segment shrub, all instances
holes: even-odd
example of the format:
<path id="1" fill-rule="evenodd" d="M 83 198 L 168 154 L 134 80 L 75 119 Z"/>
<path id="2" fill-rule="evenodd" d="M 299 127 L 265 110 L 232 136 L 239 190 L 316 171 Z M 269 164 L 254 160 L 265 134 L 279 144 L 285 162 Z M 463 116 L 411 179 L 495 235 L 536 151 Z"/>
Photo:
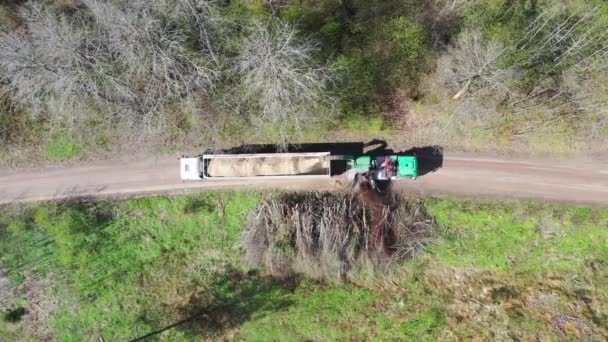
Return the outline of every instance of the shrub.
<path id="1" fill-rule="evenodd" d="M 18 307 L 18 308 L 11 310 L 4 314 L 4 315 L 3 319 L 7 322 L 12 323 L 16 323 L 20 321 L 28 313 L 26 309 L 22 307 Z"/>
<path id="2" fill-rule="evenodd" d="M 40 123 L 33 120 L 23 111 L 18 109 L 10 95 L 10 92 L 4 87 L 0 86 L 0 142 L 5 147 L 19 145 L 36 142 L 39 137 L 40 131 Z"/>
<path id="3" fill-rule="evenodd" d="M 379 31 L 380 36 L 378 40 L 384 45 L 378 49 L 380 56 L 379 62 L 383 65 L 379 67 L 387 73 L 384 77 L 392 86 L 402 86 L 402 83 L 416 83 L 419 75 L 425 70 L 425 63 L 428 52 L 426 32 L 422 26 L 402 16 L 384 21 L 381 25 Z M 411 85 L 406 86 L 412 89 L 416 87 Z"/>
<path id="4" fill-rule="evenodd" d="M 376 90 L 376 76 L 371 64 L 366 60 L 361 51 L 358 53 L 353 53 L 349 55 L 339 55 L 336 62 L 336 69 L 338 74 L 337 91 L 341 94 L 343 116 L 349 116 L 345 113 L 354 112 L 362 114 L 360 115 L 379 114 L 371 109 L 379 100 Z"/>

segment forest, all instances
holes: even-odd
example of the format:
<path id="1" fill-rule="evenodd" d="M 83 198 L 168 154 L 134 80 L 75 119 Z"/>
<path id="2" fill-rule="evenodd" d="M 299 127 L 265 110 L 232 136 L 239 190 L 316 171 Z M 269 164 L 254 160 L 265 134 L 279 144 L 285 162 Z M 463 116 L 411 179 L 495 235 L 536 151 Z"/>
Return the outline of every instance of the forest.
<path id="1" fill-rule="evenodd" d="M 232 146 L 242 143 L 295 143 L 381 136 L 402 145 L 437 144 L 456 150 L 512 152 L 564 156 L 598 153 L 608 138 L 608 5 L 604 1 L 514 0 L 170 0 L 151 1 L 76 0 L 46 1 L 0 1 L 0 165 L 15 166 L 98 158 L 129 153 L 168 152 Z"/>

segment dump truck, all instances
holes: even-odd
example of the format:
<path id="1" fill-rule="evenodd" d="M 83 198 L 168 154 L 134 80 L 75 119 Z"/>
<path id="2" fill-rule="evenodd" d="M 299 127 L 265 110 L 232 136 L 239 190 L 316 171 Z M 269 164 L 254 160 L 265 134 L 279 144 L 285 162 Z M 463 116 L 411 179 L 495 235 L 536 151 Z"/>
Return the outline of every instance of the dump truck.
<path id="1" fill-rule="evenodd" d="M 204 154 L 194 157 L 180 157 L 180 176 L 182 180 L 229 180 L 298 178 L 313 179 L 329 178 L 334 175 L 333 164 L 338 161 L 346 165 L 346 172 L 364 173 L 369 172 L 374 180 L 390 180 L 402 178 L 408 178 L 415 179 L 419 173 L 416 156 L 402 156 L 398 155 L 378 156 L 363 155 L 359 156 L 351 156 L 333 155 L 329 152 L 302 152 L 297 153 L 221 154 Z"/>

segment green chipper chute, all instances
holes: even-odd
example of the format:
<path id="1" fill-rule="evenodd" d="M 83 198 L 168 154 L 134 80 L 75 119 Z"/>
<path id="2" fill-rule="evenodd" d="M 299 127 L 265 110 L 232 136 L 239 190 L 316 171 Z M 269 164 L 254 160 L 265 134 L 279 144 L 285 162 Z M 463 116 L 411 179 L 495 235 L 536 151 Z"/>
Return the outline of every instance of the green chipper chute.
<path id="1" fill-rule="evenodd" d="M 350 162 L 350 168 L 357 172 L 365 173 L 369 171 L 375 180 L 386 180 L 406 178 L 415 179 L 418 175 L 418 162 L 416 156 L 401 156 L 397 155 L 381 156 L 368 156 L 364 155 L 355 157 Z"/>

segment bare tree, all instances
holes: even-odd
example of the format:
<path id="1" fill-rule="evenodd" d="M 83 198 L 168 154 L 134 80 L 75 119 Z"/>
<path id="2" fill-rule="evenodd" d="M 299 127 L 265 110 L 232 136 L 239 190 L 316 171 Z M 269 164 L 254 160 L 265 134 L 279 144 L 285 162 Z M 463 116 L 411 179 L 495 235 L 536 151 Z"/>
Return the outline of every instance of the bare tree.
<path id="1" fill-rule="evenodd" d="M 608 26 L 596 23 L 602 20 L 596 20 L 597 7 L 586 7 L 564 16 L 562 10 L 551 8 L 540 12 L 519 37 L 514 37 L 510 42 L 503 44 L 493 41 L 488 41 L 479 30 L 463 32 L 454 47 L 450 48 L 440 60 L 438 70 L 446 75 L 447 83 L 462 85 L 454 97 L 459 98 L 466 92 L 469 86 L 477 80 L 496 91 L 504 91 L 510 84 L 500 85 L 516 70 L 529 69 L 541 64 L 547 64 L 545 73 L 549 75 L 560 67 L 580 64 L 596 56 L 608 54 L 608 46 L 605 42 L 608 35 Z M 515 53 L 525 57 L 508 63 L 501 63 L 501 59 Z"/>
<path id="2" fill-rule="evenodd" d="M 152 3 L 155 9 L 175 22 L 186 19 L 196 30 L 200 51 L 208 55 L 215 64 L 220 63 L 220 57 L 217 50 L 217 41 L 221 35 L 225 35 L 232 27 L 232 23 L 224 20 L 218 12 L 217 1 L 213 0 L 159 0 Z"/>
<path id="3" fill-rule="evenodd" d="M 285 146 L 293 138 L 301 134 L 302 130 L 313 126 L 327 119 L 334 100 L 328 93 L 326 87 L 333 77 L 332 69 L 315 63 L 313 57 L 315 46 L 308 40 L 302 40 L 297 37 L 297 32 L 286 23 L 277 21 L 267 25 L 257 24 L 251 28 L 248 36 L 242 44 L 234 71 L 240 81 L 237 90 L 241 99 L 240 108 L 252 109 L 256 113 L 252 117 L 253 124 L 260 133 L 268 133 L 269 128 L 276 129 L 280 145 Z"/>
<path id="4" fill-rule="evenodd" d="M 460 99 L 471 87 L 485 92 L 501 96 L 509 93 L 509 85 L 513 79 L 515 73 L 513 69 L 505 68 L 500 65 L 500 58 L 505 52 L 505 47 L 495 41 L 487 41 L 479 30 L 462 32 L 456 44 L 452 47 L 439 59 L 437 69 L 437 76 L 443 84 L 454 91 L 453 99 Z"/>
<path id="5" fill-rule="evenodd" d="M 20 14 L 28 28 L 0 34 L 0 68 L 4 78 L 14 90 L 16 99 L 28 107 L 33 114 L 46 113 L 52 118 L 63 122 L 76 116 L 90 112 L 92 107 L 108 116 L 133 132 L 152 132 L 168 124 L 167 112 L 170 105 L 208 93 L 218 75 L 212 61 L 218 58 L 210 44 L 197 55 L 187 49 L 187 33 L 162 20 L 154 3 L 138 0 L 133 0 L 120 3 L 97 0 L 82 0 L 89 15 L 73 15 L 52 13 L 45 5 L 34 2 L 27 3 Z M 208 4 L 202 0 L 178 0 L 183 11 L 187 4 L 198 7 L 190 7 L 190 16 L 202 21 L 209 12 L 200 11 L 200 6 Z M 142 136 L 135 133 L 134 138 Z"/>
<path id="6" fill-rule="evenodd" d="M 578 64 L 598 54 L 605 54 L 608 50 L 608 45 L 604 42 L 608 36 L 608 26 L 596 23 L 594 16 L 598 13 L 598 7 L 585 7 L 581 10 L 575 11 L 564 17 L 558 10 L 550 9 L 541 12 L 527 29 L 524 36 L 512 46 L 519 51 L 526 50 L 530 56 L 522 62 L 525 66 L 541 63 L 549 63 L 557 67 L 564 65 Z"/>
<path id="7" fill-rule="evenodd" d="M 47 101 L 55 101 L 67 106 L 73 105 L 76 97 L 80 91 L 88 91 L 92 84 L 91 79 L 81 72 L 87 62 L 79 52 L 83 33 L 72 29 L 70 23 L 65 19 L 59 20 L 41 5 L 33 3 L 21 12 L 29 30 L 7 31 L 0 36 L 0 67 L 4 78 L 14 89 L 13 95 L 18 101 L 29 104 L 34 115 L 43 111 L 47 106 Z"/>
<path id="8" fill-rule="evenodd" d="M 113 93 L 123 97 L 116 100 L 128 105 L 131 110 L 142 115 L 144 127 L 149 128 L 154 118 L 163 119 L 155 114 L 162 113 L 168 101 L 187 98 L 199 94 L 205 94 L 212 86 L 216 73 L 209 65 L 204 55 L 191 55 L 185 47 L 187 38 L 185 33 L 171 28 L 158 19 L 153 10 L 144 1 L 133 1 L 120 7 L 108 3 L 91 0 L 84 1 L 94 15 L 96 26 L 95 38 L 107 49 L 106 53 L 110 58 L 106 66 L 112 69 L 104 73 L 116 89 Z M 120 65 L 121 72 L 115 77 L 111 70 Z"/>

